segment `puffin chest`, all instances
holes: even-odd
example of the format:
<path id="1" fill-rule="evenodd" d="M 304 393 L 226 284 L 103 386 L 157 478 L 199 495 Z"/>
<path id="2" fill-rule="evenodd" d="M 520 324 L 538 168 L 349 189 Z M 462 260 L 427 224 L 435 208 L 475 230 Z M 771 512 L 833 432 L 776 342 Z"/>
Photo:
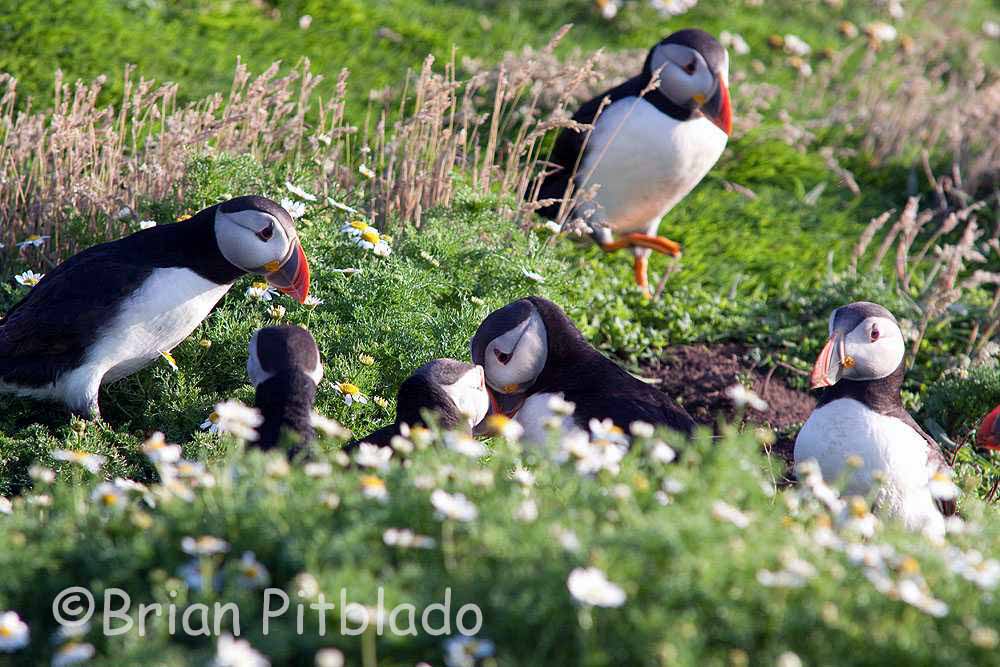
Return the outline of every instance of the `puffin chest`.
<path id="1" fill-rule="evenodd" d="M 201 323 L 229 288 L 228 284 L 220 285 L 204 278 L 189 269 L 175 268 L 161 268 L 155 270 L 133 294 L 124 300 L 116 314 L 101 332 L 96 342 L 88 352 L 85 363 L 108 369 L 101 384 L 108 384 L 138 371 L 181 342 Z"/>
<path id="2" fill-rule="evenodd" d="M 862 403 L 850 398 L 841 398 L 816 409 L 810 416 L 796 440 L 794 454 L 796 462 L 812 459 L 817 461 L 826 480 L 835 481 L 848 470 L 847 459 L 854 454 L 862 459 L 862 465 L 848 482 L 847 493 L 866 494 L 879 472 L 886 476 L 886 490 L 891 496 L 903 489 L 925 487 L 928 477 L 927 454 L 928 446 L 921 436 L 908 425 L 897 418 L 875 412 Z"/>
<path id="3" fill-rule="evenodd" d="M 704 117 L 699 116 L 683 121 L 671 117 L 643 99 L 627 96 L 608 106 L 600 116 L 590 137 L 577 180 L 578 186 L 585 188 L 595 185 L 599 187 L 595 200 L 600 210 L 599 216 L 618 232 L 645 232 L 695 187 L 721 156 L 727 141 L 726 134 Z"/>

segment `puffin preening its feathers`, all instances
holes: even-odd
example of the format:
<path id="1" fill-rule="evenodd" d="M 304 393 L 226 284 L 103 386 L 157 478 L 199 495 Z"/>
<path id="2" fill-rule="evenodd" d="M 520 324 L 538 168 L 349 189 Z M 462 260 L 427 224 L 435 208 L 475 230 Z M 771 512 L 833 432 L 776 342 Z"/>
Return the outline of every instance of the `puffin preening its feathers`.
<path id="1" fill-rule="evenodd" d="M 848 473 L 847 494 L 866 494 L 882 478 L 876 504 L 881 510 L 899 518 L 909 528 L 944 534 L 943 512 L 950 514 L 955 510 L 953 501 L 935 503 L 928 483 L 935 473 L 947 473 L 951 471 L 938 445 L 916 422 L 903 406 L 900 393 L 905 371 L 903 335 L 893 315 L 881 305 L 867 302 L 856 302 L 833 310 L 829 322 L 829 337 L 811 373 L 812 388 L 820 390 L 818 404 L 797 436 L 794 452 L 795 463 L 811 459 L 818 461 L 825 480 L 835 480 Z M 862 466 L 854 471 L 848 467 L 848 458 L 853 455 L 861 458 Z"/>
<path id="2" fill-rule="evenodd" d="M 275 326 L 261 329 L 254 333 L 249 344 L 247 372 L 256 390 L 255 404 L 264 420 L 258 430 L 257 445 L 264 449 L 270 449 L 281 443 L 284 437 L 294 441 L 289 454 L 294 454 L 299 448 L 308 446 L 315 437 L 312 421 L 312 410 L 315 400 L 316 389 L 323 377 L 323 369 L 318 348 L 312 336 L 306 329 L 296 326 Z"/>
<path id="3" fill-rule="evenodd" d="M 564 128 L 558 136 L 550 160 L 554 167 L 544 177 L 536 192 L 529 189 L 525 197 L 541 200 L 557 199 L 598 186 L 593 201 L 577 201 L 576 197 L 568 210 L 558 202 L 540 209 L 539 214 L 556 220 L 562 212 L 586 220 L 594 239 L 606 252 L 631 247 L 635 257 L 635 279 L 648 297 L 647 259 L 652 250 L 676 256 L 680 254 L 680 244 L 657 235 L 660 219 L 700 182 L 722 153 L 732 130 L 732 113 L 728 88 L 728 53 L 708 32 L 685 28 L 670 35 L 650 49 L 641 73 L 584 104 L 573 116 L 574 122 L 594 126 L 590 134 Z"/>
<path id="4" fill-rule="evenodd" d="M 489 409 L 489 398 L 486 390 L 483 368 L 452 359 L 442 358 L 431 361 L 420 367 L 400 385 L 397 394 L 397 412 L 395 422 L 347 446 L 348 450 L 363 442 L 384 446 L 390 445 L 393 437 L 400 434 L 405 426 L 425 425 L 425 413 L 433 414 L 442 428 L 471 430 L 484 419 Z"/>
<path id="5" fill-rule="evenodd" d="M 45 276 L 0 322 L 0 391 L 60 401 L 78 414 L 99 417 L 98 388 L 141 370 L 185 339 L 201 322 L 237 279 L 247 273 L 261 274 L 271 285 L 303 302 L 309 291 L 309 268 L 290 215 L 274 201 L 258 196 L 242 196 L 205 209 L 183 222 L 152 227 L 116 241 L 94 246 L 68 259 Z"/>
<path id="6" fill-rule="evenodd" d="M 663 393 L 631 375 L 589 345 L 572 322 L 557 305 L 541 297 L 529 297 L 514 302 L 490 314 L 482 323 L 471 341 L 472 361 L 485 369 L 486 382 L 495 411 L 515 418 L 525 428 L 525 440 L 544 442 L 545 423 L 552 416 L 547 407 L 555 395 L 575 404 L 573 419 L 578 426 L 587 429 L 590 419 L 610 419 L 618 426 L 626 430 L 635 420 L 665 426 L 684 433 L 691 433 L 695 424 L 686 412 Z"/>

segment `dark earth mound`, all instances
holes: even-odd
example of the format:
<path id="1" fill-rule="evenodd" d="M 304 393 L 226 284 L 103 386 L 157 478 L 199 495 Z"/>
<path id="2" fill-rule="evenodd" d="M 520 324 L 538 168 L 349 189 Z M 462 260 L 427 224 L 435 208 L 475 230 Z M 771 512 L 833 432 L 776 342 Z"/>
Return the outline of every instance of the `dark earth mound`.
<path id="1" fill-rule="evenodd" d="M 779 434 L 772 451 L 787 461 L 791 460 L 796 426 L 804 422 L 815 407 L 816 400 L 807 393 L 790 387 L 783 379 L 766 367 L 758 367 L 746 348 L 736 343 L 724 343 L 711 345 L 698 344 L 672 347 L 656 362 L 644 368 L 644 375 L 660 380 L 659 388 L 683 405 L 697 423 L 715 426 L 720 416 L 730 422 L 736 419 L 737 411 L 724 391 L 736 383 L 747 384 L 768 403 L 767 411 L 748 410 L 744 420 L 747 424 L 768 425 Z"/>

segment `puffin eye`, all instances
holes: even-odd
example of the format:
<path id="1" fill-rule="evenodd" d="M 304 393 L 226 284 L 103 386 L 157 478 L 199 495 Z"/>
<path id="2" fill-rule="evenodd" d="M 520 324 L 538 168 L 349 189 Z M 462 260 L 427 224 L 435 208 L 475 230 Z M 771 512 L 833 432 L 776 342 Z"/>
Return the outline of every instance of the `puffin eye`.
<path id="1" fill-rule="evenodd" d="M 870 338 L 871 342 L 875 342 L 879 339 L 880 333 L 877 326 L 873 324 L 870 333 Z"/>
<path id="2" fill-rule="evenodd" d="M 697 69 L 697 60 L 692 57 L 692 60 L 686 65 L 682 69 L 689 75 L 693 75 Z"/>
<path id="3" fill-rule="evenodd" d="M 494 353 L 497 359 L 502 365 L 506 365 L 512 357 L 512 353 L 506 353 L 499 350 L 495 348 Z"/>
<path id="4" fill-rule="evenodd" d="M 274 224 L 272 221 L 267 227 L 257 232 L 256 231 L 256 236 L 263 241 L 269 241 L 273 237 L 274 231 Z"/>

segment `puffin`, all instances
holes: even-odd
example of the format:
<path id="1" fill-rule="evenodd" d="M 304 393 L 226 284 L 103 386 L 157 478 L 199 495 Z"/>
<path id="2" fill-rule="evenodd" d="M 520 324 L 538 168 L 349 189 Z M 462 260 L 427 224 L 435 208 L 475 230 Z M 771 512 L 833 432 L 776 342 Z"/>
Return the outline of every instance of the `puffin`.
<path id="1" fill-rule="evenodd" d="M 317 388 L 324 374 L 318 347 L 311 333 L 298 325 L 263 327 L 254 333 L 249 343 L 247 366 L 247 373 L 255 389 L 255 405 L 263 418 L 255 445 L 267 451 L 281 444 L 283 438 L 291 438 L 293 446 L 289 448 L 289 457 L 293 456 L 301 449 L 307 447 L 316 438 L 312 423 L 312 412 Z"/>
<path id="2" fill-rule="evenodd" d="M 424 414 L 432 413 L 436 416 L 438 425 L 448 429 L 459 429 L 471 432 L 485 417 L 489 409 L 489 398 L 485 384 L 484 369 L 480 366 L 448 358 L 439 358 L 425 364 L 419 368 L 401 384 L 397 392 L 396 418 L 394 422 L 357 441 L 348 444 L 344 449 L 351 450 L 362 442 L 389 447 L 393 438 L 413 426 L 426 426 Z"/>
<path id="3" fill-rule="evenodd" d="M 829 337 L 811 371 L 811 387 L 818 392 L 818 403 L 796 438 L 793 457 L 796 464 L 811 459 L 817 462 L 825 479 L 831 481 L 846 475 L 845 494 L 866 495 L 874 486 L 877 478 L 883 478 L 874 503 L 879 510 L 899 519 L 908 528 L 942 536 L 944 532 L 944 516 L 955 513 L 954 501 L 935 501 L 928 484 L 936 473 L 950 474 L 951 470 L 937 442 L 923 430 L 903 406 L 900 393 L 905 373 L 905 346 L 902 332 L 893 314 L 881 305 L 869 302 L 856 302 L 834 309 L 828 321 Z M 850 456 L 858 456 L 862 463 L 859 469 L 849 468 L 847 461 Z"/>
<path id="4" fill-rule="evenodd" d="M 568 195 L 598 186 L 592 201 L 557 202 L 540 208 L 539 214 L 552 220 L 583 218 L 594 240 L 606 253 L 629 247 L 633 251 L 635 281 L 648 299 L 648 257 L 652 251 L 679 257 L 681 245 L 657 234 L 661 219 L 700 182 L 721 156 L 732 130 L 732 113 L 728 85 L 728 52 L 710 33 L 697 29 L 685 29 L 672 33 L 650 49 L 640 74 L 586 102 L 573 116 L 571 120 L 594 127 L 589 134 L 569 127 L 560 131 L 548 161 L 551 166 L 525 195 L 529 201 L 564 200 Z"/>
<path id="5" fill-rule="evenodd" d="M 978 428 L 976 442 L 977 446 L 985 450 L 1000 451 L 1000 406 L 997 406 L 983 419 Z"/>
<path id="6" fill-rule="evenodd" d="M 588 344 L 572 321 L 555 303 L 540 297 L 532 296 L 515 301 L 491 313 L 481 324 L 470 343 L 472 361 L 483 367 L 493 412 L 515 419 L 524 429 L 524 440 L 543 444 L 546 440 L 546 425 L 553 418 L 552 401 L 557 397 L 576 405 L 572 417 L 566 417 L 563 426 L 568 429 L 574 425 L 586 431 L 592 419 L 602 421 L 609 419 L 619 428 L 627 430 L 633 422 L 640 421 L 690 435 L 696 425 L 687 412 L 664 393 L 634 377 Z"/>
<path id="7" fill-rule="evenodd" d="M 200 324 L 237 279 L 248 273 L 261 275 L 270 285 L 302 302 L 309 293 L 310 269 L 289 213 L 272 200 L 258 196 L 241 196 L 204 209 L 185 221 L 148 228 L 118 240 L 91 247 L 71 257 L 44 276 L 0 321 L 0 392 L 61 402 L 77 415 L 99 418 L 99 388 L 139 371 L 179 344 Z"/>

